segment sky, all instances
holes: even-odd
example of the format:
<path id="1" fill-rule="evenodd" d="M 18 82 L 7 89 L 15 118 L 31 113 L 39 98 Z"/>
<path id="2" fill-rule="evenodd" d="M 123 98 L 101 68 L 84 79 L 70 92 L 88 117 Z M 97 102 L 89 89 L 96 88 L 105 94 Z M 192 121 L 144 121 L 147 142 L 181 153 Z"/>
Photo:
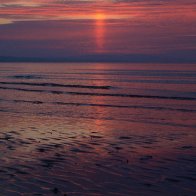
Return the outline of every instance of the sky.
<path id="1" fill-rule="evenodd" d="M 102 61 L 159 62 L 196 62 L 196 0 L 95 0 L 0 0 L 0 60 L 16 58 L 20 60 L 25 58 L 36 59 L 75 61 Z"/>

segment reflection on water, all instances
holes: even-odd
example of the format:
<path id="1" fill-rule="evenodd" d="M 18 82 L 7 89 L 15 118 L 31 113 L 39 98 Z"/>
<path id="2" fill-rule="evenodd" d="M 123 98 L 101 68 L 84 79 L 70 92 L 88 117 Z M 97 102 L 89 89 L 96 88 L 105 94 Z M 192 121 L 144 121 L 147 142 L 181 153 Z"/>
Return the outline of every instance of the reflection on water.
<path id="1" fill-rule="evenodd" d="M 196 96 L 196 71 L 193 65 L 186 66 L 182 65 L 146 65 L 122 64 L 118 65 L 112 64 L 0 64 L 0 89 L 1 93 L 0 102 L 0 189 L 2 195 L 33 194 L 49 195 L 53 194 L 64 195 L 123 195 L 178 195 L 182 194 L 189 195 L 195 195 L 195 151 L 196 106 L 195 102 Z"/>

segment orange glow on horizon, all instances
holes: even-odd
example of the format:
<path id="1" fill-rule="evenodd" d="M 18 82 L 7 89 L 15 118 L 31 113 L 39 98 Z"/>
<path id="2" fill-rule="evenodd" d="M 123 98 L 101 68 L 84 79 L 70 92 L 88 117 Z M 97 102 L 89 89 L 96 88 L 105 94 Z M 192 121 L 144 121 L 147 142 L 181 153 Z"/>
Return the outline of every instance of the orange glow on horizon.
<path id="1" fill-rule="evenodd" d="M 96 13 L 95 16 L 95 18 L 97 21 L 104 20 L 106 17 L 104 13 Z"/>
<path id="2" fill-rule="evenodd" d="M 176 55 L 176 59 L 181 59 L 181 55 L 188 56 L 193 55 L 195 47 L 194 43 L 195 35 L 195 24 L 196 16 L 194 8 L 195 5 L 193 0 L 187 0 L 189 3 L 179 0 L 169 2 L 161 1 L 155 4 L 154 0 L 147 2 L 143 0 L 139 1 L 133 1 L 121 0 L 123 1 L 89 0 L 66 1 L 60 0 L 29 0 L 28 2 L 24 0 L 0 0 L 0 45 L 1 55 L 8 56 L 44 56 L 48 57 L 51 56 L 64 58 L 69 57 L 95 58 L 97 62 L 101 58 L 110 60 L 121 59 L 126 60 L 126 58 L 135 61 L 134 58 L 141 60 L 143 56 L 150 55 L 154 56 L 158 59 L 158 55 L 163 56 L 159 59 L 166 59 L 165 55 L 172 56 L 172 51 Z"/>
<path id="3" fill-rule="evenodd" d="M 2 24 L 5 24 L 5 20 L 10 21 L 10 23 L 21 21 L 43 21 L 54 20 L 52 21 L 61 20 L 83 20 L 90 19 L 95 20 L 100 19 L 129 20 L 139 22 L 158 22 L 173 21 L 179 22 L 184 21 L 195 21 L 196 15 L 192 4 L 184 3 L 170 2 L 172 3 L 161 3 L 156 5 L 150 6 L 144 1 L 139 3 L 135 2 L 121 2 L 115 3 L 111 1 L 100 1 L 102 2 L 91 1 L 91 3 L 86 3 L 78 1 L 74 3 L 58 2 L 54 0 L 49 0 L 45 1 L 39 0 L 32 0 L 27 2 L 22 0 L 18 1 L 14 0 L 10 0 L 11 2 L 5 0 L 1 0 L 4 2 L 0 4 L 0 19 Z M 95 14 L 96 10 L 102 10 L 105 14 L 98 12 Z"/>

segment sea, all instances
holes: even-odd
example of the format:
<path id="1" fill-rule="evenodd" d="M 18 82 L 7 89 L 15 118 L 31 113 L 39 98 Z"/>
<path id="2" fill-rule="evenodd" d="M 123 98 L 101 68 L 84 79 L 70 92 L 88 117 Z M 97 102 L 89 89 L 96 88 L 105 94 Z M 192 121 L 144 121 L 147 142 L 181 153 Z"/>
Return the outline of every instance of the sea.
<path id="1" fill-rule="evenodd" d="M 155 63 L 151 64 L 127 63 L 0 63 L 0 195 L 4 196 L 27 195 L 53 195 L 94 196 L 105 195 L 109 196 L 142 195 L 196 195 L 195 183 L 196 179 L 196 64 L 165 64 Z"/>

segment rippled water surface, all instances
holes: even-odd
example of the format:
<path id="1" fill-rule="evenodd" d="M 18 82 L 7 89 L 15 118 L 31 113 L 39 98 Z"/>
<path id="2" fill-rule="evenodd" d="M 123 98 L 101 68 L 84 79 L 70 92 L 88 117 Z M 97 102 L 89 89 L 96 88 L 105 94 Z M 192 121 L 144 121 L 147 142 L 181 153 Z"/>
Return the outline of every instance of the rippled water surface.
<path id="1" fill-rule="evenodd" d="M 4 196 L 27 195 L 120 195 L 196 195 L 195 186 L 196 178 L 196 65 L 132 64 L 107 64 L 101 63 L 97 64 L 49 63 L 5 63 L 0 63 L 0 195 Z"/>

